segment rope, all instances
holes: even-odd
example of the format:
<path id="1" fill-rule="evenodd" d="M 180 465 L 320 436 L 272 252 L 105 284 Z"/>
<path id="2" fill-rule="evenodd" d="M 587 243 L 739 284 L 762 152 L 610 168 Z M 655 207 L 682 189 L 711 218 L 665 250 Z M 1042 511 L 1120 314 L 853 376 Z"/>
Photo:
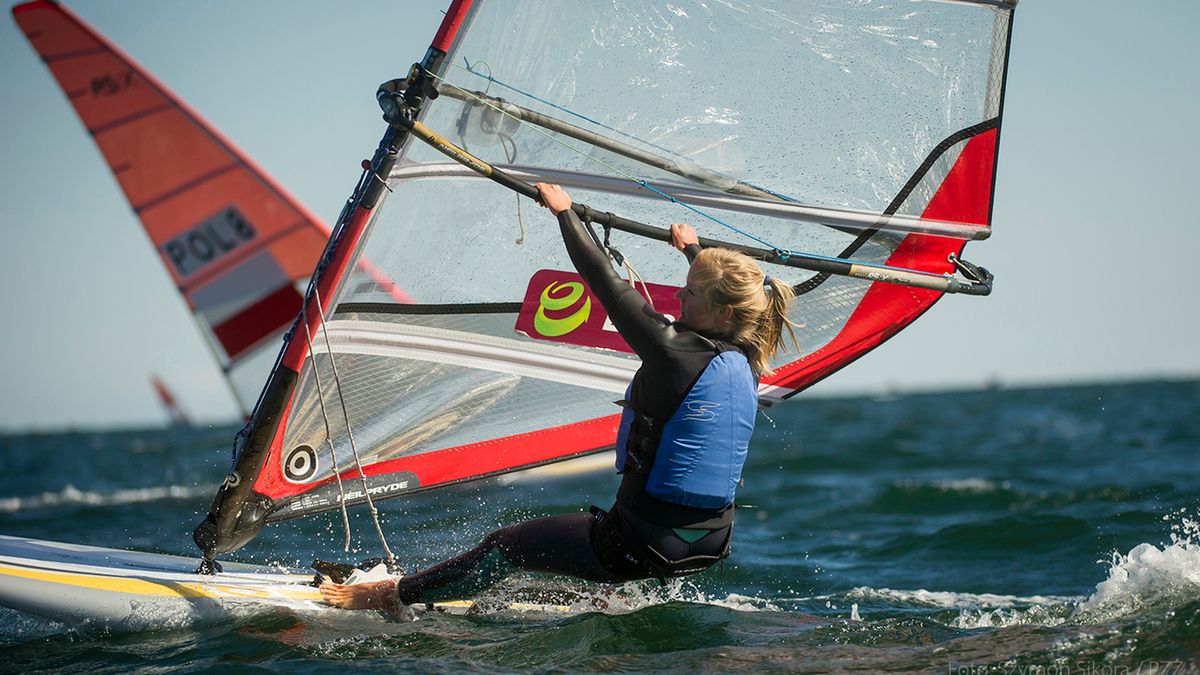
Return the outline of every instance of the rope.
<path id="1" fill-rule="evenodd" d="M 637 291 L 637 284 L 640 283 L 642 287 L 641 292 L 650 307 L 657 312 L 650 294 L 648 288 L 647 284 L 641 274 L 637 272 L 629 261 L 628 257 L 624 257 L 624 266 L 627 272 L 628 283 Z M 635 276 L 637 281 L 634 281 Z"/>
<path id="2" fill-rule="evenodd" d="M 652 310 L 657 311 L 647 285 L 643 278 L 630 263 L 628 257 L 610 244 L 611 225 L 605 224 L 604 229 L 604 235 L 602 245 L 608 254 L 609 258 L 625 268 L 628 282 L 636 291 L 637 287 L 634 277 L 643 285 L 640 292 L 645 298 Z M 588 210 L 588 230 L 594 234 L 592 228 L 591 211 Z"/>
<path id="3" fill-rule="evenodd" d="M 302 314 L 306 309 L 309 295 L 315 288 L 328 264 L 335 244 L 339 239 L 345 225 L 349 220 L 354 206 L 366 185 L 370 176 L 379 177 L 365 165 L 352 195 L 346 202 L 336 221 L 325 248 L 309 281 L 305 293 Z M 269 377 L 260 392 L 250 416 L 234 437 L 232 446 L 231 471 L 236 467 L 240 440 L 248 436 L 251 425 L 266 395 L 270 382 Z M 284 334 L 282 342 L 286 346 L 295 335 L 296 322 L 303 318 L 299 317 Z M 286 351 L 286 348 L 280 350 L 271 369 L 272 374 L 277 371 Z"/>
<path id="4" fill-rule="evenodd" d="M 336 391 L 345 422 L 347 434 L 354 459 L 354 465 L 358 471 L 364 495 L 377 533 L 384 550 L 389 569 L 395 565 L 395 556 L 387 542 L 380 523 L 378 511 L 371 497 L 365 474 L 353 435 L 346 405 L 342 393 L 342 389 L 326 326 L 326 320 L 320 298 L 319 289 L 313 287 L 314 297 L 320 317 L 322 334 L 325 341 L 326 351 L 329 357 Z"/>
<path id="5" fill-rule="evenodd" d="M 329 417 L 325 405 L 324 391 L 315 356 L 311 332 L 308 325 L 308 316 L 307 312 L 308 302 L 306 301 L 302 307 L 302 320 L 304 324 L 310 360 L 318 393 L 318 398 L 322 417 L 325 429 L 325 442 L 329 448 L 339 494 L 340 510 L 344 527 L 345 541 L 343 551 L 349 552 L 351 537 L 350 527 L 341 473 L 332 439 L 332 434 Z M 329 355 L 332 363 L 332 354 Z"/>

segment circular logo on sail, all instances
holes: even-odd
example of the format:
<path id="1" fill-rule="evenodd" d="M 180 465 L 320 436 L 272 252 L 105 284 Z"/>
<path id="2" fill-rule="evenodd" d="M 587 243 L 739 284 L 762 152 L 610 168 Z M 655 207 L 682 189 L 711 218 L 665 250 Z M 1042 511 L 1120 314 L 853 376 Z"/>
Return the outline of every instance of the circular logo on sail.
<path id="1" fill-rule="evenodd" d="M 544 337 L 559 337 L 574 331 L 586 322 L 590 315 L 591 299 L 584 297 L 584 285 L 579 282 L 552 282 L 542 292 L 539 299 L 539 306 L 534 317 L 533 324 L 536 331 Z M 547 316 L 546 311 L 557 312 L 569 309 L 577 304 L 581 298 L 585 298 L 579 310 L 565 316 L 556 319 Z"/>
<path id="2" fill-rule="evenodd" d="M 316 452 L 310 446 L 301 445 L 291 449 L 284 462 L 284 475 L 288 480 L 298 482 L 310 479 L 316 472 L 318 465 Z"/>

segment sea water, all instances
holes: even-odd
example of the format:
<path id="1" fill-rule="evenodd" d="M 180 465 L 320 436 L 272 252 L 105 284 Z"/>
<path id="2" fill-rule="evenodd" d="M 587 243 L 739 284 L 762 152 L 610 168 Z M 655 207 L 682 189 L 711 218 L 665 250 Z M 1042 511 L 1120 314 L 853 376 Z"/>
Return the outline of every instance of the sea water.
<path id="1" fill-rule="evenodd" d="M 761 418 L 744 477 L 731 558 L 702 575 L 662 586 L 655 582 L 613 588 L 555 579 L 515 580 L 581 594 L 569 613 L 541 615 L 498 609 L 468 616 L 428 615 L 398 623 L 371 612 L 249 613 L 218 624 L 156 626 L 133 631 L 69 626 L 0 608 L 0 671 L 221 671 L 344 672 L 349 669 L 427 672 L 486 671 L 682 671 L 1026 673 L 1180 673 L 1200 671 L 1200 381 L 1160 382 L 907 394 L 876 398 L 799 398 Z M 0 435 L 0 533 L 193 556 L 190 534 L 229 467 L 232 428 Z M 609 505 L 618 479 L 606 471 L 573 476 L 473 483 L 380 504 L 388 544 L 411 569 L 467 548 L 490 529 L 519 519 Z M 316 557 L 352 561 L 379 555 L 382 548 L 362 510 L 351 512 L 349 550 L 339 514 L 273 525 L 232 559 L 303 566 Z"/>

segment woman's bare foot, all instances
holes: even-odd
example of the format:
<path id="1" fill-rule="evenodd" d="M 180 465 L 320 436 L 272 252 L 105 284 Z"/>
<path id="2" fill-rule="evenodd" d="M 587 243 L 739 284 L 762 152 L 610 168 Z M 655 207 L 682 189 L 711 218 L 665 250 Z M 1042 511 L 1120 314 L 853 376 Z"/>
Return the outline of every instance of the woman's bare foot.
<path id="1" fill-rule="evenodd" d="M 396 602 L 396 592 L 397 582 L 394 578 L 381 581 L 350 585 L 335 584 L 328 582 L 320 584 L 319 590 L 324 601 L 328 604 L 345 609 L 356 610 L 366 609 L 389 610 Z"/>

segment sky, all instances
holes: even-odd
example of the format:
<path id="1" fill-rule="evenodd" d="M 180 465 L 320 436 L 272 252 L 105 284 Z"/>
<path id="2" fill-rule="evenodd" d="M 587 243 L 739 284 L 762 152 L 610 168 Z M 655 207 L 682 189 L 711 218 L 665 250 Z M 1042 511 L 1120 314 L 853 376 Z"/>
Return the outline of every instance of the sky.
<path id="1" fill-rule="evenodd" d="M 894 339 L 808 392 L 812 397 L 990 385 L 1014 386 L 1200 376 L 1200 303 L 1193 294 L 1192 256 L 1200 249 L 1200 221 L 1189 201 L 1200 184 L 1200 137 L 1191 127 L 1200 114 L 1200 48 L 1191 32 L 1200 22 L 1200 2 L 1161 0 L 1131 5 L 1113 0 L 1022 0 L 1015 15 L 991 239 L 968 247 L 966 257 L 997 274 L 991 297 L 950 296 Z M 53 79 L 9 17 L 0 21 L 0 298 L 0 431 L 152 425 L 166 421 L 148 379 L 157 372 L 193 417 L 209 423 L 230 422 L 236 408 L 192 319 L 104 162 Z M 373 91 L 420 59 L 440 20 L 444 2 L 328 2 L 269 0 L 190 3 L 155 0 L 73 0 L 66 4 L 163 81 L 328 223 L 334 220 L 383 130 Z"/>

